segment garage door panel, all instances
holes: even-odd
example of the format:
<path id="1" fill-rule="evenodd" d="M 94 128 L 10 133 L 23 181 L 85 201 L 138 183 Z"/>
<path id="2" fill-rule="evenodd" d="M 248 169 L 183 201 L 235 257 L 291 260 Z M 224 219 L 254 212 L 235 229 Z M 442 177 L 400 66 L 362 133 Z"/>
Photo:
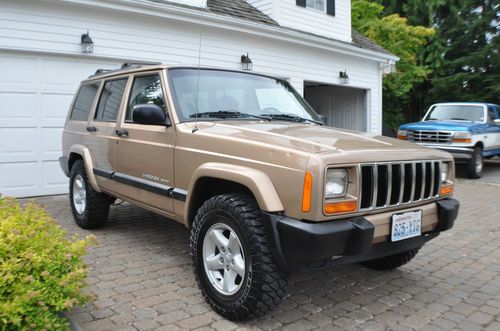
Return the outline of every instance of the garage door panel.
<path id="1" fill-rule="evenodd" d="M 37 128 L 0 128 L 0 156 L 1 154 L 0 162 L 9 154 L 13 155 L 14 157 L 18 154 L 35 154 L 37 151 L 37 135 L 38 131 Z"/>
<path id="2" fill-rule="evenodd" d="M 60 154 L 61 152 L 62 133 L 63 129 L 61 128 L 42 128 L 42 148 L 41 152 L 46 156 L 45 154 L 54 154 L 52 153 Z"/>
<path id="3" fill-rule="evenodd" d="M 0 71 L 3 75 L 0 79 L 0 91 L 36 91 L 37 87 L 37 76 L 38 74 L 37 61 L 36 57 L 10 56 L 0 56 Z"/>
<path id="4" fill-rule="evenodd" d="M 77 88 L 79 83 L 77 76 L 78 72 L 78 61 L 74 60 L 48 59 L 40 62 L 40 86 L 42 92 L 61 93 L 69 93 L 73 94 Z"/>
<path id="5" fill-rule="evenodd" d="M 61 95 L 61 94 L 41 94 L 40 106 L 41 112 L 43 115 L 42 122 L 42 126 L 56 127 L 64 127 L 64 125 L 69 108 L 74 95 L 73 93 Z"/>
<path id="6" fill-rule="evenodd" d="M 11 163 L 0 163 L 0 181 L 2 184 L 2 193 L 6 195 L 20 196 L 31 195 L 34 191 L 35 193 L 38 185 L 36 181 L 37 175 L 37 162 L 13 162 Z"/>
<path id="7" fill-rule="evenodd" d="M 36 117 L 37 97 L 35 93 L 22 93 L 0 92 L 0 126 L 5 127 L 9 127 L 18 125 L 25 126 L 29 123 L 29 125 L 33 126 L 35 125 Z"/>
<path id="8" fill-rule="evenodd" d="M 19 197 L 67 193 L 68 189 L 67 179 L 60 168 L 58 159 L 61 155 L 62 132 L 69 108 L 81 80 L 85 79 L 99 68 L 117 68 L 120 64 L 111 62 L 61 56 L 0 52 L 0 193 Z"/>
<path id="9" fill-rule="evenodd" d="M 46 161 L 42 163 L 43 174 L 42 176 L 43 180 L 42 184 L 44 188 L 59 188 L 63 190 L 67 190 L 67 177 L 63 173 L 60 168 L 59 161 Z"/>

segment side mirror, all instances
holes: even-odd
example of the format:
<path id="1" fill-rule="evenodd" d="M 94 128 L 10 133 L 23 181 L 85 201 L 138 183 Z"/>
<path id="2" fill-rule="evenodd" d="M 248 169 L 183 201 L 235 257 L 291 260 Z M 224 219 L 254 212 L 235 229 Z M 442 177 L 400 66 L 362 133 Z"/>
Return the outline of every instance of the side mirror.
<path id="1" fill-rule="evenodd" d="M 495 119 L 494 122 L 495 125 L 499 125 L 500 127 L 500 119 Z"/>
<path id="2" fill-rule="evenodd" d="M 133 110 L 132 115 L 133 122 L 137 124 L 148 125 L 160 125 L 169 127 L 171 124 L 170 120 L 162 108 L 157 105 L 153 104 L 141 104 L 134 106 Z"/>

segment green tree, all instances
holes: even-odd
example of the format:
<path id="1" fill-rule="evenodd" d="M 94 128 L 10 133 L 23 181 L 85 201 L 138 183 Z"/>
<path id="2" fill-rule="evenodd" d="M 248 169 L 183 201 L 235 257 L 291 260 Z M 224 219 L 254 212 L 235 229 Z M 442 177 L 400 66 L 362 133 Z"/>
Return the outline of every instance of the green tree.
<path id="1" fill-rule="evenodd" d="M 417 87 L 417 94 L 423 97 L 422 103 L 426 106 L 434 102 L 445 101 L 486 101 L 500 104 L 500 0 L 459 0 L 451 2 L 443 0 L 415 0 L 411 1 L 395 0 L 378 0 L 377 2 L 385 6 L 385 15 L 396 13 L 407 18 L 411 24 L 415 24 L 436 27 L 437 33 L 432 44 L 420 50 L 418 55 L 433 69 L 433 73 L 429 80 Z"/>
<path id="2" fill-rule="evenodd" d="M 410 106 L 412 100 L 411 96 L 416 86 L 426 80 L 432 70 L 418 57 L 418 51 L 427 44 L 435 35 L 435 29 L 421 26 L 413 26 L 409 24 L 407 19 L 396 14 L 384 16 L 384 7 L 379 4 L 365 0 L 352 0 L 352 17 L 353 27 L 400 58 L 396 66 L 396 72 L 385 76 L 383 83 L 384 124 L 392 129 L 396 128 L 405 120 L 404 113 Z"/>

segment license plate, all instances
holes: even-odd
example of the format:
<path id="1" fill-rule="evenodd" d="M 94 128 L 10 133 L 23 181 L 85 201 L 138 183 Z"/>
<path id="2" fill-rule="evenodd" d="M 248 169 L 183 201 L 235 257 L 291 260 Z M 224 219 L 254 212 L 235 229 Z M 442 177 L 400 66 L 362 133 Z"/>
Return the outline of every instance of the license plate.
<path id="1" fill-rule="evenodd" d="M 392 218 L 391 241 L 398 241 L 422 235 L 421 234 L 421 226 L 422 212 L 420 209 L 419 211 L 415 211 L 398 214 L 393 214 Z"/>

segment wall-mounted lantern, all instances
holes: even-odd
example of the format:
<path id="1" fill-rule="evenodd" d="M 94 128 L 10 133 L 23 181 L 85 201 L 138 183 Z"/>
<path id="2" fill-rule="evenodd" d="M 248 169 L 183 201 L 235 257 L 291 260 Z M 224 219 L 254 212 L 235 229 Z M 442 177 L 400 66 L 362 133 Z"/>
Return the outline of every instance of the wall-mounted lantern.
<path id="1" fill-rule="evenodd" d="M 242 70 L 249 71 L 251 71 L 253 68 L 253 63 L 250 58 L 248 54 L 248 52 L 246 55 L 242 55 L 241 58 L 241 60 Z"/>
<path id="2" fill-rule="evenodd" d="M 94 47 L 94 45 L 92 40 L 90 37 L 89 32 L 87 29 L 87 33 L 81 35 L 81 39 L 82 53 L 84 53 L 88 54 L 93 53 Z"/>
<path id="3" fill-rule="evenodd" d="M 349 77 L 345 69 L 344 71 L 340 71 L 339 74 L 339 80 L 341 84 L 348 84 L 349 82 Z"/>

